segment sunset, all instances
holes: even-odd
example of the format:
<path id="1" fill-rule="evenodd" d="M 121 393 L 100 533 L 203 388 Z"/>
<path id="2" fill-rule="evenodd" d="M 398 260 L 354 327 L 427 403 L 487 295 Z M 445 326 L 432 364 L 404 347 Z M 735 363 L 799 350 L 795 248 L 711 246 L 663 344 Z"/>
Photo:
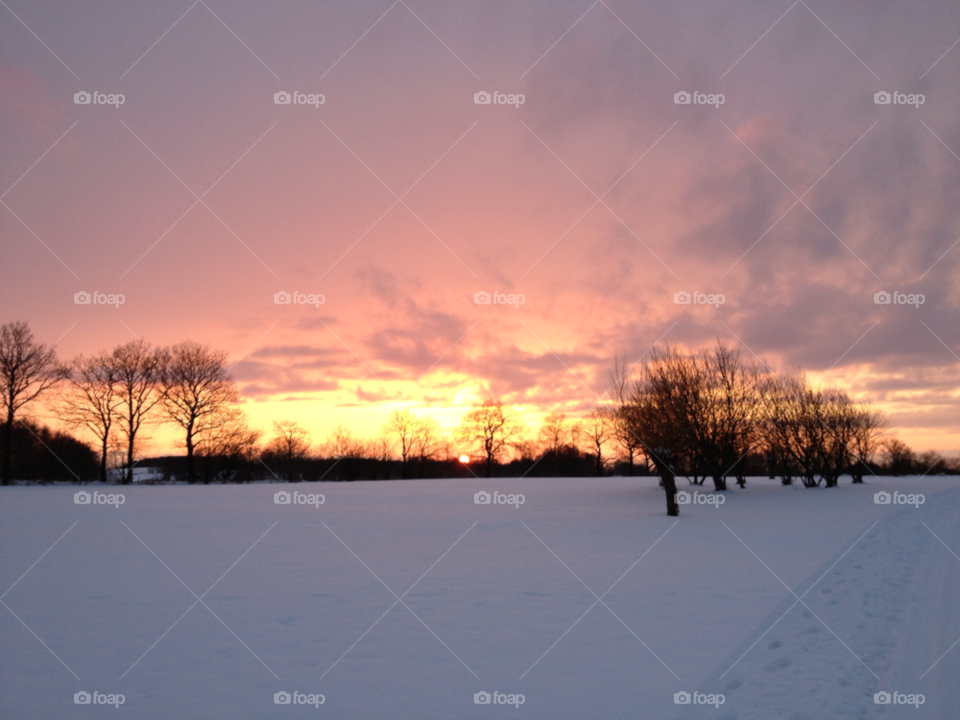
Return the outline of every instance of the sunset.
<path id="1" fill-rule="evenodd" d="M 0 361 L 3 419 L 2 558 L 0 716 L 62 718 L 91 680 L 133 717 L 272 717 L 279 677 L 300 683 L 305 701 L 339 717 L 474 717 L 474 694 L 539 717 L 686 717 L 670 698 L 685 691 L 733 717 L 875 717 L 874 694 L 900 687 L 920 717 L 951 717 L 960 704 L 956 612 L 960 435 L 960 10 L 954 3 L 686 2 L 646 5 L 615 0 L 438 3 L 431 0 L 266 3 L 189 0 L 122 4 L 0 0 Z M 905 584 L 862 618 L 861 595 L 847 597 L 843 619 L 818 606 L 818 638 L 839 678 L 805 669 L 792 687 L 748 662 L 775 638 L 762 632 L 804 596 L 835 561 L 870 566 L 876 536 L 932 560 L 922 586 Z M 85 584 L 73 609 L 50 603 L 68 556 L 42 555 L 67 530 L 91 548 L 127 548 L 152 575 L 195 562 L 205 570 L 179 582 L 190 592 L 154 615 L 142 637 L 103 636 L 92 659 L 66 629 L 71 622 L 135 624 L 134 581 L 126 591 Z M 658 603 L 661 622 L 687 622 L 684 602 L 734 595 L 728 629 L 675 638 L 643 604 Z M 247 550 L 236 575 L 278 562 L 273 591 L 232 588 L 238 612 L 209 585 Z M 285 573 L 319 531 L 330 565 L 312 569 L 340 586 L 301 587 Z M 193 641 L 182 627 L 134 663 L 195 599 L 216 616 Z M 686 546 L 718 548 L 741 570 L 677 570 Z M 401 635 L 375 653 L 360 636 L 394 601 Z M 896 632 L 930 644 L 905 649 L 881 634 L 857 636 L 871 612 L 896 618 Z M 931 593 L 945 610 L 923 627 L 906 626 L 906 598 Z M 516 540 L 537 559 L 511 559 L 512 584 L 484 586 L 493 556 L 509 556 Z M 445 552 L 435 602 L 406 589 Z M 648 583 L 613 587 L 647 549 Z M 612 625 L 564 630 L 595 603 Z M 239 666 L 220 702 L 206 703 L 203 690 Z M 395 674 L 385 668 L 406 642 L 418 660 Z M 389 601 L 383 608 L 356 597 L 370 579 Z M 853 585 L 869 596 L 872 580 L 840 563 Z M 160 653 L 177 642 L 191 672 Z M 571 579 L 586 605 L 562 606 Z M 571 655 L 596 662 L 579 680 Z M 473 631 L 461 627 L 471 606 L 481 618 Z M 892 492 L 889 509 L 873 502 L 874 492 Z M 515 634 L 495 640 L 500 621 Z"/>

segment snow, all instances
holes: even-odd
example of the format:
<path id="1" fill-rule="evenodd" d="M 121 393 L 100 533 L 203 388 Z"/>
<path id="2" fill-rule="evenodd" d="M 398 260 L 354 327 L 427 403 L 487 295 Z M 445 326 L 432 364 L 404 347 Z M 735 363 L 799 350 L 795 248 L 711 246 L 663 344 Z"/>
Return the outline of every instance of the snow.
<path id="1" fill-rule="evenodd" d="M 9 487 L 0 489 L 0 593 L 0 717 L 33 719 L 118 714 L 133 718 L 278 718 L 309 714 L 340 718 L 486 718 L 505 715 L 544 718 L 957 718 L 960 697 L 960 478 L 875 478 L 829 490 L 788 487 L 760 477 L 725 493 L 724 504 L 683 505 L 680 518 L 667 518 L 662 492 L 651 478 L 558 478 L 210 486 Z M 72 698 L 79 691 L 124 695 L 122 706 L 76 706 Z M 924 493 L 921 506 L 874 504 L 874 492 Z M 873 693 L 886 691 L 925 696 L 921 706 L 876 705 Z M 74 504 L 79 490 L 125 494 L 123 504 Z M 722 706 L 676 705 L 675 692 L 724 695 Z M 274 504 L 274 492 L 323 493 L 323 504 Z M 523 705 L 474 705 L 474 694 L 483 691 L 523 697 Z M 480 490 L 525 496 L 522 505 L 474 504 Z M 322 705 L 275 705 L 275 692 L 323 695 Z"/>

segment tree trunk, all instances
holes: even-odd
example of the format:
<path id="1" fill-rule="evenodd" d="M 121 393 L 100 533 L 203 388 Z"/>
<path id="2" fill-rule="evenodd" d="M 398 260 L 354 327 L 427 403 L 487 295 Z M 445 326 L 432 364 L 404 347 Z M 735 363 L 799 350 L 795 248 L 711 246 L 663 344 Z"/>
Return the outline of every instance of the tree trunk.
<path id="1" fill-rule="evenodd" d="M 667 512 L 668 516 L 679 516 L 679 507 L 677 503 L 676 496 L 677 490 L 675 480 L 675 476 L 673 472 L 666 467 L 661 470 L 661 480 L 666 494 Z"/>
<path id="2" fill-rule="evenodd" d="M 2 485 L 6 486 L 10 484 L 10 462 L 12 435 L 13 413 L 8 411 L 8 413 L 4 428 L 3 451 Z"/>
<path id="3" fill-rule="evenodd" d="M 109 449 L 108 441 L 108 437 L 105 433 L 102 443 L 100 466 L 100 479 L 102 483 L 106 484 L 107 480 L 107 461 Z"/>
<path id="4" fill-rule="evenodd" d="M 713 480 L 715 487 L 715 491 L 723 491 L 727 490 L 726 480 L 726 476 L 713 476 Z"/>
<path id="5" fill-rule="evenodd" d="M 134 441 L 134 437 L 132 433 L 128 439 L 127 456 L 127 462 L 123 477 L 122 484 L 131 484 L 133 476 Z"/>
<path id="6" fill-rule="evenodd" d="M 667 516 L 679 516 L 679 507 L 676 497 L 677 491 L 675 479 L 675 473 L 668 463 L 655 457 L 653 459 L 654 465 L 660 476 L 660 484 L 664 489 L 666 497 L 667 511 Z"/>
<path id="7" fill-rule="evenodd" d="M 193 434 L 188 432 L 186 439 L 187 461 L 187 475 L 188 483 L 192 484 L 195 483 L 194 456 L 193 453 L 194 446 L 193 445 Z"/>

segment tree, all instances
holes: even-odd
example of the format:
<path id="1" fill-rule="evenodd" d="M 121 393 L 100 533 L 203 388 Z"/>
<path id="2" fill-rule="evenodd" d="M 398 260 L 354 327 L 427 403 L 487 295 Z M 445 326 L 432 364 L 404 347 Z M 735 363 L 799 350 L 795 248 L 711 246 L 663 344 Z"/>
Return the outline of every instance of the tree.
<path id="1" fill-rule="evenodd" d="M 308 457 L 311 444 L 309 437 L 309 432 L 294 421 L 288 420 L 273 421 L 274 435 L 269 443 L 267 451 L 271 456 L 279 460 L 282 465 L 284 474 L 288 480 L 292 481 L 299 478 L 295 468 L 298 463 Z"/>
<path id="2" fill-rule="evenodd" d="M 604 448 L 613 435 L 612 428 L 612 413 L 602 409 L 595 409 L 589 413 L 578 423 L 576 435 L 588 454 L 593 454 L 595 461 L 595 470 L 598 477 L 602 476 L 606 462 L 603 454 Z"/>
<path id="3" fill-rule="evenodd" d="M 479 450 L 485 458 L 486 468 L 486 477 L 490 477 L 493 463 L 497 462 L 508 450 L 513 439 L 519 436 L 522 431 L 523 425 L 510 408 L 504 407 L 501 401 L 488 400 L 464 414 L 458 433 L 464 444 Z"/>
<path id="4" fill-rule="evenodd" d="M 771 453 L 796 470 L 805 487 L 817 487 L 823 482 L 826 487 L 836 487 L 841 473 L 850 465 L 856 440 L 859 412 L 845 392 L 829 388 L 823 389 L 810 387 L 802 373 L 796 373 L 788 377 L 772 381 L 772 389 L 767 392 L 768 400 L 772 405 L 768 427 L 768 444 Z"/>
<path id="5" fill-rule="evenodd" d="M 614 359 L 614 367 L 611 373 L 611 392 L 613 404 L 609 411 L 612 437 L 622 459 L 627 460 L 629 477 L 633 475 L 635 462 L 638 456 L 643 454 L 642 440 L 635 434 L 634 428 L 639 419 L 635 417 L 636 409 L 631 402 L 631 368 L 627 365 L 626 354 L 622 356 L 616 355 Z"/>
<path id="6" fill-rule="evenodd" d="M 862 483 L 865 468 L 869 470 L 870 457 L 876 452 L 882 432 L 886 425 L 886 419 L 882 413 L 863 406 L 858 406 L 855 411 L 853 437 L 851 447 L 851 465 L 850 472 L 853 483 Z"/>
<path id="7" fill-rule="evenodd" d="M 363 442 L 353 437 L 349 430 L 342 424 L 340 424 L 332 430 L 325 443 L 323 452 L 326 456 L 334 458 L 338 460 L 349 458 L 358 458 L 362 457 L 364 451 Z"/>
<path id="8" fill-rule="evenodd" d="M 261 435 L 261 431 L 249 428 L 245 415 L 241 409 L 234 408 L 225 412 L 223 422 L 199 435 L 195 447 L 196 456 L 201 458 L 205 484 L 213 479 L 219 479 L 223 481 L 239 481 L 244 469 L 257 459 L 257 448 Z"/>
<path id="9" fill-rule="evenodd" d="M 37 481 L 43 484 L 52 480 L 83 483 L 97 476 L 97 454 L 91 447 L 68 434 L 33 421 L 28 418 L 18 419 L 13 429 L 11 464 L 12 475 L 20 479 Z"/>
<path id="10" fill-rule="evenodd" d="M 909 474 L 914 471 L 916 461 L 914 453 L 906 443 L 896 438 L 891 438 L 883 445 L 883 454 L 886 461 L 887 468 L 890 473 L 894 475 L 904 475 Z"/>
<path id="11" fill-rule="evenodd" d="M 111 435 L 121 401 L 116 391 L 117 378 L 112 356 L 104 351 L 92 357 L 78 356 L 71 362 L 67 385 L 61 397 L 61 418 L 68 427 L 87 430 L 96 437 L 100 450 L 99 478 L 101 482 L 107 483 L 107 462 L 113 439 Z"/>
<path id="12" fill-rule="evenodd" d="M 58 361 L 54 347 L 36 342 L 26 322 L 16 322 L 3 325 L 0 329 L 0 389 L 2 409 L 5 413 L 2 470 L 2 485 L 8 485 L 10 481 L 10 457 L 13 425 L 18 413 L 27 405 L 45 393 L 69 375 L 69 368 Z"/>
<path id="13" fill-rule="evenodd" d="M 685 434 L 680 412 L 682 404 L 677 402 L 677 384 L 675 380 L 679 356 L 674 350 L 668 348 L 662 351 L 655 349 L 643 364 L 627 398 L 626 405 L 629 409 L 625 416 L 629 423 L 629 430 L 639 441 L 645 455 L 653 465 L 664 489 L 668 516 L 679 516 L 679 505 L 676 498 L 676 460 L 689 445 L 688 438 Z"/>
<path id="14" fill-rule="evenodd" d="M 408 479 L 408 461 L 413 451 L 414 441 L 418 419 L 407 409 L 399 410 L 393 410 L 387 421 L 386 430 L 395 440 L 400 451 L 401 463 L 401 478 Z"/>
<path id="15" fill-rule="evenodd" d="M 199 438 L 223 426 L 230 419 L 230 412 L 239 402 L 239 395 L 225 365 L 228 353 L 191 341 L 178 344 L 169 349 L 169 360 L 163 376 L 162 387 L 163 405 L 168 417 L 184 430 L 187 455 L 187 478 L 190 483 L 195 483 L 194 450 Z"/>
<path id="16" fill-rule="evenodd" d="M 425 468 L 427 460 L 432 460 L 441 455 L 444 448 L 443 443 L 439 435 L 439 428 L 436 422 L 429 418 L 417 418 L 414 428 L 413 443 L 412 449 L 413 455 L 419 460 L 419 477 L 423 478 L 425 474 Z"/>
<path id="17" fill-rule="evenodd" d="M 153 348 L 141 339 L 116 347 L 111 358 L 117 394 L 120 399 L 118 410 L 119 429 L 125 436 L 126 464 L 123 483 L 132 483 L 134 460 L 138 434 L 143 426 L 147 415 L 163 398 L 160 387 L 168 357 L 166 352 Z"/>
<path id="18" fill-rule="evenodd" d="M 568 444 L 571 437 L 571 430 L 567 427 L 565 413 L 555 412 L 545 416 L 538 432 L 538 441 L 543 449 L 543 455 L 549 454 L 552 458 L 554 477 L 558 474 L 559 461 L 561 453 Z"/>

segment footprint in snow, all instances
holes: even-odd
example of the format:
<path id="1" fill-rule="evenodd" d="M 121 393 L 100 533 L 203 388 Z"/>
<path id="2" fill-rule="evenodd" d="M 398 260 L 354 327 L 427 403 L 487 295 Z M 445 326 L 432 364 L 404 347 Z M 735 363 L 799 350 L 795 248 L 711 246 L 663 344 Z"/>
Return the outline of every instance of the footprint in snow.
<path id="1" fill-rule="evenodd" d="M 792 660 L 788 658 L 782 657 L 772 663 L 768 664 L 765 669 L 769 672 L 775 672 L 786 668 L 792 665 Z"/>

